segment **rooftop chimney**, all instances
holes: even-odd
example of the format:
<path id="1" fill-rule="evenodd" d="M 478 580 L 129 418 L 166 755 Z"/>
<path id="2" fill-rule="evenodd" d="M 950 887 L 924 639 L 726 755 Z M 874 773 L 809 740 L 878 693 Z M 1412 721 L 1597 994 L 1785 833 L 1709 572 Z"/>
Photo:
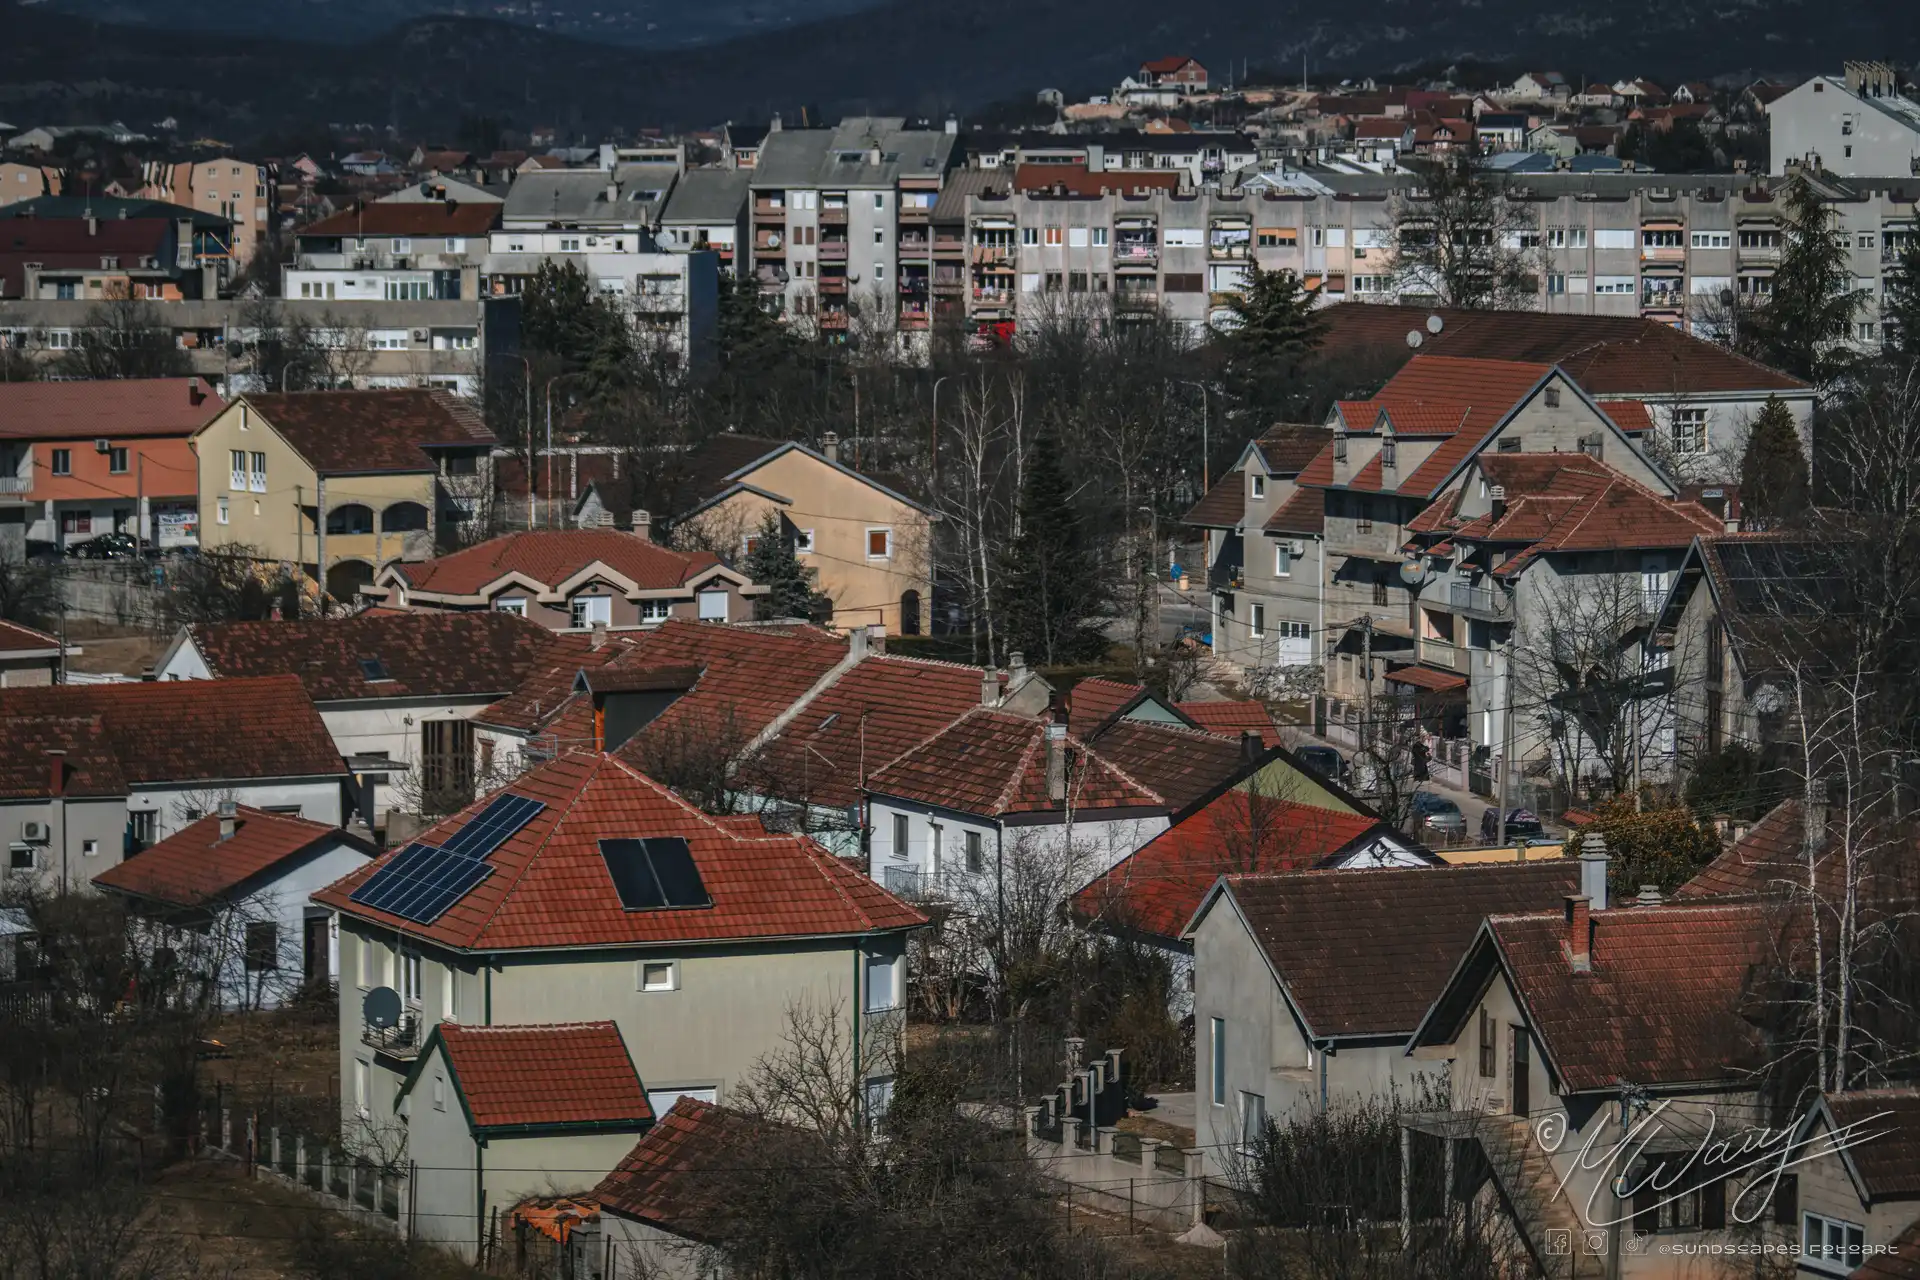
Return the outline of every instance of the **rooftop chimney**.
<path id="1" fill-rule="evenodd" d="M 218 805 L 219 829 L 219 840 L 226 841 L 233 837 L 236 831 L 237 803 L 231 800 L 221 800 Z"/>
<path id="2" fill-rule="evenodd" d="M 603 621 L 594 621 L 590 627 L 590 649 L 597 650 L 603 647 L 609 632 L 609 624 Z"/>
<path id="3" fill-rule="evenodd" d="M 651 521 L 650 512 L 643 509 L 636 509 L 632 512 L 631 521 L 631 527 L 634 534 L 644 540 L 651 541 Z"/>
<path id="4" fill-rule="evenodd" d="M 188 379 L 188 393 L 190 405 L 198 406 L 206 400 L 206 391 L 201 379 L 196 376 Z"/>
<path id="5" fill-rule="evenodd" d="M 62 749 L 52 749 L 47 752 L 49 765 L 49 795 L 55 798 L 63 796 L 66 782 L 66 765 L 65 761 L 66 751 Z"/>
<path id="6" fill-rule="evenodd" d="M 1603 837 L 1597 832 L 1589 831 L 1583 834 L 1580 856 L 1580 883 L 1582 893 L 1595 910 L 1607 910 L 1608 851 Z"/>
<path id="7" fill-rule="evenodd" d="M 1256 731 L 1250 730 L 1243 730 L 1241 734 L 1241 750 L 1243 759 L 1250 763 L 1259 759 L 1263 749 L 1262 739 L 1260 734 Z"/>
<path id="8" fill-rule="evenodd" d="M 822 437 L 822 452 L 829 461 L 839 462 L 839 446 L 840 438 L 838 434 L 833 432 L 827 432 Z"/>
<path id="9" fill-rule="evenodd" d="M 1506 493 L 1503 485 L 1492 485 L 1489 490 L 1489 495 L 1491 502 L 1491 511 L 1492 519 L 1497 521 L 1504 516 L 1506 508 Z"/>
<path id="10" fill-rule="evenodd" d="M 982 671 L 980 687 L 980 706 L 988 708 L 998 707 L 999 702 L 1000 686 L 997 672 L 989 668 Z"/>
<path id="11" fill-rule="evenodd" d="M 1023 683 L 1028 674 L 1024 653 L 1020 651 L 1014 651 L 1009 654 L 1008 663 L 1008 672 L 1009 676 L 1008 685 L 1009 692 L 1013 691 L 1019 684 Z"/>
<path id="12" fill-rule="evenodd" d="M 1066 800 L 1067 792 L 1066 744 L 1067 726 L 1064 720 L 1064 709 L 1057 706 L 1053 709 L 1053 717 L 1046 726 L 1046 765 L 1049 802 L 1060 804 Z"/>
<path id="13" fill-rule="evenodd" d="M 862 625 L 851 628 L 848 633 L 849 653 L 852 660 L 857 662 L 863 659 L 868 655 L 870 638 L 867 628 Z"/>
<path id="14" fill-rule="evenodd" d="M 1662 894 L 1657 884 L 1642 884 L 1636 902 L 1639 906 L 1650 906 L 1659 905 L 1662 901 Z"/>
<path id="15" fill-rule="evenodd" d="M 1570 967 L 1577 972 L 1589 972 L 1592 967 L 1591 949 L 1592 931 L 1588 897 L 1582 895 L 1570 895 L 1565 900 L 1565 917 L 1567 925 L 1566 946 Z"/>

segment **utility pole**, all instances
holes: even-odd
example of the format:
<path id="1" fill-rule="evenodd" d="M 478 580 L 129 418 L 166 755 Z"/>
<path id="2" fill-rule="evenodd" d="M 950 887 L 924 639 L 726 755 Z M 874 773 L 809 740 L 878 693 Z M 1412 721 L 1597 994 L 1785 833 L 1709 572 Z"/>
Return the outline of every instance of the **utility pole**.
<path id="1" fill-rule="evenodd" d="M 938 401 L 940 385 L 952 375 L 943 375 L 935 379 L 932 391 L 932 416 L 930 436 L 930 488 L 937 490 L 938 436 Z"/>
<path id="2" fill-rule="evenodd" d="M 1512 661 L 1513 641 L 1510 636 L 1506 646 L 1506 659 L 1502 685 L 1504 692 L 1501 714 L 1503 747 L 1500 759 L 1500 774 L 1496 792 L 1496 802 L 1498 806 L 1498 844 L 1505 845 L 1507 838 L 1509 788 L 1508 783 L 1512 763 L 1513 741 L 1513 698 Z"/>

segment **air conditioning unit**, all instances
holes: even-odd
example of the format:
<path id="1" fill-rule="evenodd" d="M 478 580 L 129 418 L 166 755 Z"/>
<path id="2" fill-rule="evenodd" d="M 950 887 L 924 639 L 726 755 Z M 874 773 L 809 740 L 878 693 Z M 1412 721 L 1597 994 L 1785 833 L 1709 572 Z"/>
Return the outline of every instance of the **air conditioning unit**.
<path id="1" fill-rule="evenodd" d="M 49 827 L 47 823 L 29 820 L 22 823 L 21 830 L 21 841 L 32 844 L 40 844 L 47 843 L 50 838 Z"/>
<path id="2" fill-rule="evenodd" d="M 425 329 L 414 329 L 412 335 L 413 340 L 417 342 L 425 342 L 429 340 L 430 336 L 429 330 Z"/>
<path id="3" fill-rule="evenodd" d="M 112 448 L 110 440 L 105 438 L 97 438 L 94 443 L 96 453 L 101 454 L 106 454 L 110 452 Z"/>

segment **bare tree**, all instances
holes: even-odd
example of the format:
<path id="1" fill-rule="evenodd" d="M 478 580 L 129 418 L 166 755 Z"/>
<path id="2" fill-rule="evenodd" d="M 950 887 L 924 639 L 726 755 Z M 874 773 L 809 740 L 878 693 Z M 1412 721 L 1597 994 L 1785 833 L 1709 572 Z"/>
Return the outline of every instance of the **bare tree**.
<path id="1" fill-rule="evenodd" d="M 1462 149 L 1428 167 L 1419 186 L 1396 194 L 1392 213 L 1394 242 L 1393 275 L 1398 294 L 1405 300 L 1428 299 L 1441 306 L 1472 309 L 1536 307 L 1541 285 L 1541 227 L 1529 204 L 1512 198 L 1507 178 L 1488 167 L 1482 158 Z"/>
<path id="2" fill-rule="evenodd" d="M 163 309 L 154 302 L 134 297 L 123 284 L 111 287 L 106 298 L 89 309 L 75 337 L 74 344 L 55 364 L 60 377 L 82 380 L 175 377 L 192 373 L 190 358 L 179 345 Z"/>

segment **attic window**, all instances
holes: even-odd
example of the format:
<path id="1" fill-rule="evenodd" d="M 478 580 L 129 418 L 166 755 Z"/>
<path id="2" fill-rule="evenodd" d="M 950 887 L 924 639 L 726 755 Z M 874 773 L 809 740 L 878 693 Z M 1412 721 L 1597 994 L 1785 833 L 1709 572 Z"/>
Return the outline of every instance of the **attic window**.
<path id="1" fill-rule="evenodd" d="M 1380 460 L 1383 468 L 1397 468 L 1397 442 L 1390 438 L 1383 441 L 1380 450 Z"/>
<path id="2" fill-rule="evenodd" d="M 380 682 L 393 680 L 383 661 L 377 658 L 360 658 L 359 663 L 364 678 L 370 682 Z"/>
<path id="3" fill-rule="evenodd" d="M 1343 434 L 1336 434 L 1334 438 L 1334 460 L 1343 463 L 1347 461 L 1347 437 Z"/>
<path id="4" fill-rule="evenodd" d="M 1544 396 L 1546 406 L 1550 408 L 1560 407 L 1561 399 L 1559 386 L 1550 386 L 1545 389 Z"/>

